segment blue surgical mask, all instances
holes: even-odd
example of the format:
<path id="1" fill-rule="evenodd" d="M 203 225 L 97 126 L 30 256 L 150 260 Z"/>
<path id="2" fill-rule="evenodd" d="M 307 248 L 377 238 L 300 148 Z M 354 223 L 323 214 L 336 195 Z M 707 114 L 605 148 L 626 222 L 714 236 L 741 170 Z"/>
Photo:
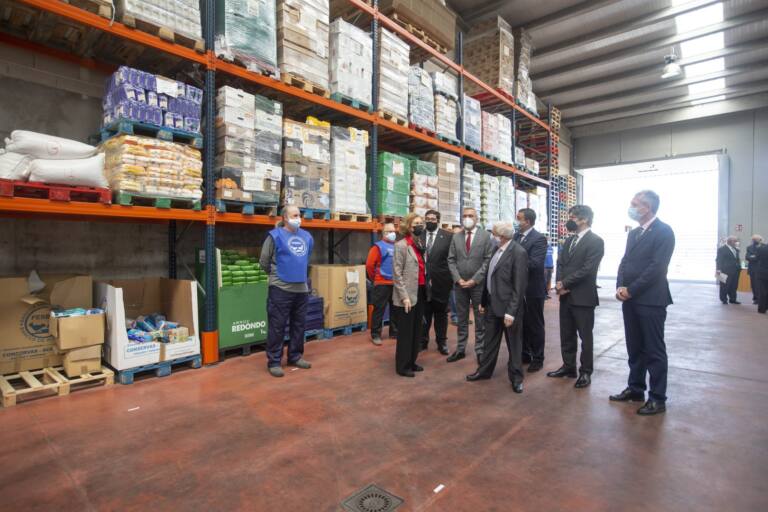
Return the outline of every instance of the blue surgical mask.
<path id="1" fill-rule="evenodd" d="M 392 232 L 389 232 L 385 234 L 384 235 L 385 240 L 389 241 L 390 242 L 394 242 L 396 238 L 396 233 Z"/>
<path id="2" fill-rule="evenodd" d="M 635 221 L 639 221 L 642 217 L 639 212 L 639 210 L 635 207 L 630 207 L 628 210 L 628 214 L 629 218 Z"/>
<path id="3" fill-rule="evenodd" d="M 521 225 L 519 221 L 518 220 L 514 220 L 516 221 L 513 221 L 513 226 L 515 230 L 516 231 L 520 231 Z"/>
<path id="4" fill-rule="evenodd" d="M 301 218 L 291 218 L 293 219 L 288 219 L 288 224 L 295 229 L 299 229 L 301 225 Z"/>

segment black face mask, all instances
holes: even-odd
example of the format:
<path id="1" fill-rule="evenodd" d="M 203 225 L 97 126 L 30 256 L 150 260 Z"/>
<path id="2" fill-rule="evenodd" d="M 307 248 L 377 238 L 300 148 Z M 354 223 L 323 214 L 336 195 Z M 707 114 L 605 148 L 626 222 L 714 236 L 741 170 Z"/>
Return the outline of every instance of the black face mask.
<path id="1" fill-rule="evenodd" d="M 424 230 L 424 226 L 420 225 L 418 225 L 413 227 L 413 235 L 419 237 L 417 236 L 421 236 Z"/>
<path id="2" fill-rule="evenodd" d="M 578 228 L 578 226 L 576 222 L 572 220 L 568 220 L 565 225 L 566 229 L 570 232 L 575 232 Z"/>
<path id="3" fill-rule="evenodd" d="M 438 223 L 437 222 L 433 222 L 427 221 L 426 223 L 426 227 L 427 231 L 432 232 L 433 232 L 437 229 L 438 225 Z"/>

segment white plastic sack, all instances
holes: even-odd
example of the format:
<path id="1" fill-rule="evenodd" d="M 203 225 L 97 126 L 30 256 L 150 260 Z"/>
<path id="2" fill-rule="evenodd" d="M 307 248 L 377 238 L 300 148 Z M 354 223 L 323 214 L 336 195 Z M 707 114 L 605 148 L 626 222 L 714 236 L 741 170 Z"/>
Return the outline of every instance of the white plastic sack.
<path id="1" fill-rule="evenodd" d="M 33 159 L 31 156 L 12 152 L 8 152 L 4 150 L 0 150 L 0 179 L 17 180 L 27 180 L 30 169 L 30 165 Z"/>
<path id="2" fill-rule="evenodd" d="M 11 133 L 10 139 L 6 138 L 6 151 L 14 152 L 32 156 L 36 158 L 59 160 L 88 158 L 95 154 L 96 148 L 92 146 L 72 140 L 34 132 L 22 130 L 16 130 Z"/>
<path id="3" fill-rule="evenodd" d="M 72 160 L 59 160 L 37 159 L 33 160 L 28 181 L 75 186 L 109 188 L 108 183 L 104 175 L 104 154 L 100 153 L 95 156 L 88 158 Z"/>

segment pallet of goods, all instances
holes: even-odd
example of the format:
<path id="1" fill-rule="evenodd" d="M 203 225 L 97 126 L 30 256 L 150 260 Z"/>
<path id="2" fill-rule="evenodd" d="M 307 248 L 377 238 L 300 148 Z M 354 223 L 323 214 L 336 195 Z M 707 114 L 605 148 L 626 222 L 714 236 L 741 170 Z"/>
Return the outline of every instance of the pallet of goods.
<path id="1" fill-rule="evenodd" d="M 461 215 L 460 206 L 461 191 L 460 168 L 460 157 L 444 152 L 432 152 L 423 156 L 424 159 L 433 162 L 437 167 L 439 195 L 438 204 L 438 210 L 441 214 L 441 218 L 442 222 L 452 224 L 459 224 Z"/>
<path id="2" fill-rule="evenodd" d="M 435 94 L 434 98 L 435 112 L 435 122 L 437 135 L 440 139 L 454 144 L 458 144 L 458 139 L 456 131 L 459 114 L 459 106 L 456 100 L 448 96 L 441 94 Z"/>
<path id="3" fill-rule="evenodd" d="M 483 151 L 482 134 L 482 114 L 480 102 L 464 93 L 464 112 L 463 127 L 464 143 L 467 148 L 477 152 Z"/>
<path id="4" fill-rule="evenodd" d="M 331 130 L 331 145 L 330 188 L 331 192 L 330 201 L 333 218 L 337 220 L 370 221 L 366 196 L 368 192 L 362 184 L 366 182 L 366 156 L 369 143 L 368 132 L 350 127 L 346 128 L 333 126 Z"/>
<path id="5" fill-rule="evenodd" d="M 281 205 L 286 206 L 290 205 L 299 207 L 304 213 L 304 218 L 330 218 L 330 176 L 331 156 L 330 152 L 331 132 L 330 124 L 309 116 L 306 123 L 285 119 L 283 123 L 283 142 L 284 146 L 283 159 L 283 185 Z"/>
<path id="6" fill-rule="evenodd" d="M 475 172 L 471 163 L 464 162 L 463 177 L 464 182 L 462 190 L 462 202 L 464 208 L 470 207 L 476 210 L 479 218 L 482 217 L 482 192 L 481 177 L 480 173 Z"/>
<path id="7" fill-rule="evenodd" d="M 439 182 L 437 174 L 437 165 L 433 162 L 420 160 L 416 157 L 412 157 L 411 162 L 411 200 L 410 212 L 420 214 L 423 218 L 428 210 L 438 210 L 439 187 Z"/>
<path id="8" fill-rule="evenodd" d="M 275 0 L 216 0 L 215 52 L 217 56 L 225 60 L 239 64 L 251 71 L 274 77 L 279 77 L 277 62 L 276 7 Z"/>
<path id="9" fill-rule="evenodd" d="M 419 66 L 412 66 L 409 71 L 408 76 L 408 119 L 411 124 L 418 128 L 422 128 L 433 135 L 435 131 L 435 113 L 434 109 L 435 105 L 432 78 L 429 73 Z"/>
<path id="10" fill-rule="evenodd" d="M 463 60 L 465 68 L 471 73 L 487 84 L 508 94 L 512 95 L 514 86 L 515 56 L 515 42 L 510 25 L 500 17 L 471 27 L 464 41 Z M 468 79 L 465 83 L 465 92 L 473 97 L 487 92 L 472 81 Z"/>
<path id="11" fill-rule="evenodd" d="M 376 188 L 377 194 L 376 212 L 385 217 L 379 220 L 383 222 L 392 222 L 407 215 L 409 211 L 409 197 L 411 185 L 411 165 L 410 160 L 403 156 L 388 152 L 380 152 L 378 156 L 378 171 L 377 182 L 371 185 Z"/>
<path id="12" fill-rule="evenodd" d="M 444 53 L 453 49 L 455 44 L 455 35 L 456 15 L 441 0 L 381 0 L 378 6 L 380 11 L 385 14 L 439 52 Z"/>
<path id="13" fill-rule="evenodd" d="M 500 188 L 500 184 L 498 180 L 495 176 L 491 176 L 487 174 L 482 174 L 481 179 L 482 194 L 481 192 L 482 212 L 481 221 L 485 229 L 489 229 L 501 219 L 500 204 L 501 206 Z"/>
<path id="14" fill-rule="evenodd" d="M 408 45 L 391 32 L 383 28 L 380 31 L 380 49 L 378 53 L 379 99 L 379 109 L 381 116 L 403 125 L 407 125 L 409 96 L 403 92 L 404 85 L 408 83 L 410 66 L 409 55 L 410 50 Z"/>
<path id="15" fill-rule="evenodd" d="M 330 29 L 330 85 L 331 99 L 367 111 L 371 111 L 372 99 L 372 40 L 370 34 L 340 18 L 332 23 Z"/>
<path id="16" fill-rule="evenodd" d="M 117 18 L 129 27 L 156 35 L 162 39 L 192 48 L 200 52 L 204 52 L 205 46 L 202 36 L 200 4 L 198 0 L 176 0 L 159 2 L 155 0 L 116 0 L 114 4 L 117 14 Z"/>
<path id="17" fill-rule="evenodd" d="M 508 176 L 498 176 L 497 178 L 499 182 L 499 193 L 500 203 L 499 214 L 501 219 L 505 221 L 512 221 L 516 218 L 515 195 L 514 180 Z"/>
<path id="18" fill-rule="evenodd" d="M 329 7 L 328 0 L 277 0 L 277 32 L 278 64 L 282 80 L 288 84 L 303 88 L 305 91 L 329 97 Z"/>
<path id="19" fill-rule="evenodd" d="M 514 69 L 515 81 L 513 94 L 518 104 L 524 106 L 528 111 L 538 115 L 537 103 L 529 73 L 531 63 L 532 45 L 532 40 L 528 32 L 525 29 L 519 28 L 514 30 L 515 50 L 515 58 Z"/>
<path id="20" fill-rule="evenodd" d="M 219 212 L 239 212 L 245 214 L 275 214 L 280 196 L 282 176 L 282 103 L 230 87 L 224 86 L 218 90 L 216 102 L 217 106 L 216 127 L 216 205 Z"/>

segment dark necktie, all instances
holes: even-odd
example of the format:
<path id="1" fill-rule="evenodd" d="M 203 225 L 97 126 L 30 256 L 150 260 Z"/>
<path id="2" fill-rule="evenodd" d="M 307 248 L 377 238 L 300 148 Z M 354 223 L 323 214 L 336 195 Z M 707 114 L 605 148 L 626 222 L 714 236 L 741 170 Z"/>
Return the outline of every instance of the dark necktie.
<path id="1" fill-rule="evenodd" d="M 427 253 L 430 253 L 434 240 L 434 233 L 429 233 L 428 237 L 427 246 L 426 251 L 427 249 Z"/>
<path id="2" fill-rule="evenodd" d="M 579 241 L 579 239 L 578 235 L 574 235 L 573 239 L 569 248 L 569 254 L 572 254 L 574 251 L 576 246 Z"/>
<path id="3" fill-rule="evenodd" d="M 472 232 L 470 231 L 466 233 L 466 250 L 467 254 L 469 254 L 471 246 L 471 244 Z"/>

